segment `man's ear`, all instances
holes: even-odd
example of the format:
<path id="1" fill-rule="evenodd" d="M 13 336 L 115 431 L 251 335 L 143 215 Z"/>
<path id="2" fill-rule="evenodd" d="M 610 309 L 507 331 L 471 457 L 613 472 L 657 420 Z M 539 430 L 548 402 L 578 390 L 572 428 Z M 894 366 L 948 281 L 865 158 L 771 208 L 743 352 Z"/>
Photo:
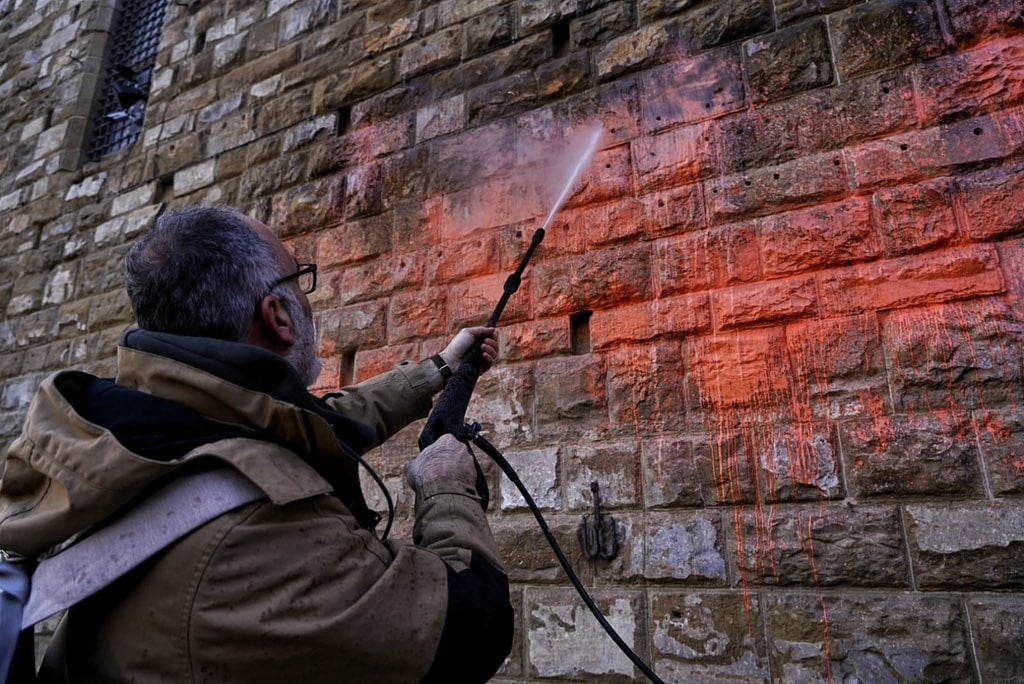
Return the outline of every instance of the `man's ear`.
<path id="1" fill-rule="evenodd" d="M 288 348 L 297 343 L 294 331 L 294 325 L 281 297 L 273 294 L 268 294 L 261 300 L 259 309 L 258 324 L 266 338 L 272 345 Z"/>

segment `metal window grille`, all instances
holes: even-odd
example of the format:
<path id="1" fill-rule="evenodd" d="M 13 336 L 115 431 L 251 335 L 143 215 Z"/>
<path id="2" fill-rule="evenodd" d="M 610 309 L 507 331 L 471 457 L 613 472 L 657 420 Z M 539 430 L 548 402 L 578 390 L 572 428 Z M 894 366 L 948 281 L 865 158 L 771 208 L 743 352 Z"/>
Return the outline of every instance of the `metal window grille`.
<path id="1" fill-rule="evenodd" d="M 135 144 L 141 134 L 147 98 L 157 51 L 160 41 L 167 4 L 166 0 L 119 0 L 109 41 L 99 103 L 92 122 L 92 131 L 87 154 L 91 162 Z"/>

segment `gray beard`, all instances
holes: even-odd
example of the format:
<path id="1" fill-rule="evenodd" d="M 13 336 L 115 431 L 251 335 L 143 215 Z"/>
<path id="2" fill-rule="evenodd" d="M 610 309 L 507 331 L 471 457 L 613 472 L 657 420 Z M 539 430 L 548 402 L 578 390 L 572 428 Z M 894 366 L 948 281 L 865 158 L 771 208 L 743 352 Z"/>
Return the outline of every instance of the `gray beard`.
<path id="1" fill-rule="evenodd" d="M 294 322 L 297 341 L 285 354 L 285 358 L 291 364 L 307 387 L 313 385 L 321 373 L 322 365 L 317 353 L 317 331 L 312 315 L 307 313 L 298 301 L 288 297 L 288 312 Z"/>

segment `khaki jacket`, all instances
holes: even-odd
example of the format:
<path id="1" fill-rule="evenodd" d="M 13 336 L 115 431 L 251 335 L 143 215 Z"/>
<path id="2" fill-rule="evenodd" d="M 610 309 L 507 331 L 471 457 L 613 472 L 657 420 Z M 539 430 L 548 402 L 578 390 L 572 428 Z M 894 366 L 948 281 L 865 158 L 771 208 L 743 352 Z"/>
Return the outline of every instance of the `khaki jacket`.
<path id="1" fill-rule="evenodd" d="M 94 527 L 160 481 L 193 464 L 219 461 L 238 469 L 265 492 L 267 500 L 250 504 L 206 524 L 136 571 L 67 612 L 40 675 L 46 681 L 93 682 L 399 682 L 419 680 L 432 665 L 446 619 L 449 574 L 466 570 L 476 558 L 502 570 L 487 522 L 474 491 L 443 481 L 416 492 L 415 543 L 383 542 L 358 524 L 349 509 L 330 493 L 332 486 L 295 450 L 261 438 L 234 437 L 199 446 L 169 463 L 148 459 L 126 449 L 110 431 L 84 419 L 74 408 L 94 378 L 79 372 L 63 372 L 44 380 L 32 405 L 22 434 L 11 447 L 0 482 L 0 547 L 34 556 Z M 117 384 L 192 408 L 219 424 L 277 435 L 290 445 L 301 444 L 355 471 L 354 462 L 342 452 L 331 426 L 319 415 L 268 393 L 255 391 L 176 358 L 124 346 L 119 348 Z M 371 426 L 377 442 L 429 411 L 430 397 L 442 383 L 429 364 L 407 364 L 328 399 L 331 408 Z"/>

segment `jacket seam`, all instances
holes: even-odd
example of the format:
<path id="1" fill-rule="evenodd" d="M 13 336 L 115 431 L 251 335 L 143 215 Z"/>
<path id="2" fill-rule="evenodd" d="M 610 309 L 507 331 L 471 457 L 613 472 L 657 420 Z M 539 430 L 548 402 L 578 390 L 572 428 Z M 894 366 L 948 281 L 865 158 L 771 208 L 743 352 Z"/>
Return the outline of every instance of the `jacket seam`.
<path id="1" fill-rule="evenodd" d="M 240 518 L 226 525 L 221 533 L 213 537 L 203 549 L 187 595 L 187 601 L 183 603 L 183 618 L 185 623 L 183 632 L 183 648 L 184 664 L 188 681 L 197 682 L 195 671 L 196 667 L 192 654 L 192 618 L 195 613 L 195 606 L 200 588 L 214 557 L 223 544 L 230 533 L 256 513 L 261 507 L 271 502 L 263 500 L 250 504 L 246 507 L 225 513 L 208 524 L 218 521 L 223 521 L 226 516 L 244 511 Z"/>

